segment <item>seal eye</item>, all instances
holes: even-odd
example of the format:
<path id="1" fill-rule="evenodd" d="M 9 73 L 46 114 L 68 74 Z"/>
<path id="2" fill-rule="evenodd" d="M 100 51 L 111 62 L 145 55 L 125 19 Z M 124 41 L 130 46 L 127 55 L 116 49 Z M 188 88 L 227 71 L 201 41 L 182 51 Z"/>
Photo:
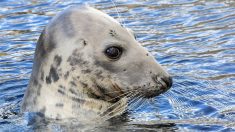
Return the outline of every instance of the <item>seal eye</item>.
<path id="1" fill-rule="evenodd" d="M 121 47 L 111 46 L 113 47 L 108 47 L 105 51 L 105 55 L 109 58 L 114 60 L 119 58 L 121 56 L 122 52 L 122 48 Z"/>

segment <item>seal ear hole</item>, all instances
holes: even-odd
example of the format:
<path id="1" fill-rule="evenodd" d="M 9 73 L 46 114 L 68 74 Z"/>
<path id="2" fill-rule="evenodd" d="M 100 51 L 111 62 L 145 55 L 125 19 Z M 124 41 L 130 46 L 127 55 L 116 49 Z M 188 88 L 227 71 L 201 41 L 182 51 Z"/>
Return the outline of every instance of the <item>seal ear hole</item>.
<path id="1" fill-rule="evenodd" d="M 123 69 L 123 71 L 126 71 L 126 69 Z"/>
<path id="2" fill-rule="evenodd" d="M 146 55 L 147 56 L 149 56 L 148 52 Z"/>
<path id="3" fill-rule="evenodd" d="M 104 53 L 109 59 L 113 60 L 117 60 L 121 57 L 123 50 L 121 47 L 116 46 L 112 46 L 107 48 L 106 48 L 104 52 Z"/>
<path id="4" fill-rule="evenodd" d="M 83 45 L 86 46 L 87 44 L 87 43 L 84 39 L 83 41 Z"/>
<path id="5" fill-rule="evenodd" d="M 150 71 L 150 74 L 152 74 L 152 71 Z"/>

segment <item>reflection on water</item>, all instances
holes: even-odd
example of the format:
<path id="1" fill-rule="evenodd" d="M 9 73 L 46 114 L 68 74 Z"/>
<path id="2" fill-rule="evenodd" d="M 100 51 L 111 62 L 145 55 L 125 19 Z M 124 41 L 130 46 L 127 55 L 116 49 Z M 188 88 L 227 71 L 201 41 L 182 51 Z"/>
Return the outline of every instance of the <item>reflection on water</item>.
<path id="1" fill-rule="evenodd" d="M 174 84 L 171 90 L 165 94 L 161 95 L 129 113 L 129 122 L 118 124 L 87 129 L 87 127 L 75 124 L 71 125 L 46 121 L 37 127 L 29 124 L 36 121 L 30 119 L 31 115 L 27 113 L 23 115 L 18 114 L 20 101 L 21 101 L 30 76 L 35 46 L 38 37 L 43 28 L 54 15 L 65 8 L 71 5 L 85 3 L 81 0 L 55 1 L 14 0 L 4 0 L 0 2 L 0 110 L 0 130 L 6 130 L 19 131 L 36 129 L 40 130 L 52 129 L 55 131 L 65 131 L 69 129 L 81 129 L 89 131 L 101 131 L 105 130 L 120 131 L 120 130 L 127 131 L 184 130 L 194 130 L 217 131 L 223 130 L 230 131 L 235 131 L 235 41 L 235 1 L 231 0 L 157 0 L 139 0 L 133 1 L 129 0 L 115 1 L 116 8 L 112 1 L 104 1 L 96 0 L 85 2 L 109 14 L 136 32 L 137 38 L 156 58 L 162 65 L 166 66 L 168 70 L 174 77 Z"/>

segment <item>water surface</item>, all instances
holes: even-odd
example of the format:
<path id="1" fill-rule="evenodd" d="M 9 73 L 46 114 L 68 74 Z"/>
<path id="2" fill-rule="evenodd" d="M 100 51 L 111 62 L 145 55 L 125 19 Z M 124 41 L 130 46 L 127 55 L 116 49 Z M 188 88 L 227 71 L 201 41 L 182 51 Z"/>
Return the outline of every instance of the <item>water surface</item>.
<path id="1" fill-rule="evenodd" d="M 52 0 L 48 1 L 42 0 L 2 0 L 0 3 L 0 131 L 8 130 L 15 131 L 46 130 L 61 131 L 81 129 L 89 131 L 101 131 L 105 130 L 120 131 L 154 131 L 159 130 L 188 131 L 235 131 L 235 1 L 231 0 L 137 0 L 133 1 L 129 0 L 112 1 L 108 0 L 86 0 L 85 2 L 81 0 Z M 166 93 L 157 97 L 140 107 L 133 110 L 129 115 L 130 121 L 123 124 L 114 125 L 87 129 L 87 127 L 77 125 L 67 128 L 72 125 L 49 122 L 36 127 L 30 123 L 35 121 L 31 119 L 32 113 L 19 114 L 19 107 L 30 76 L 35 46 L 40 33 L 48 22 L 55 14 L 72 5 L 80 5 L 86 3 L 107 13 L 117 19 L 127 27 L 133 29 L 137 36 L 137 40 L 153 54 L 158 62 L 165 66 L 172 75 L 174 79 L 173 87 Z"/>

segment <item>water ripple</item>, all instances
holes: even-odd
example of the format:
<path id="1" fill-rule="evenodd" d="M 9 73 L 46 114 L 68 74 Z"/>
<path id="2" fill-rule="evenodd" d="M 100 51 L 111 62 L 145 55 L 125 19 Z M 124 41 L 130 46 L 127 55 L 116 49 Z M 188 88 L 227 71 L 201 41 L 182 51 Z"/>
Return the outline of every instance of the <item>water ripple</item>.
<path id="1" fill-rule="evenodd" d="M 215 1 L 203 0 L 139 0 L 135 1 L 127 0 L 123 1 L 95 0 L 89 1 L 87 3 L 109 14 L 129 28 L 133 29 L 136 33 L 137 39 L 146 48 L 150 51 L 161 64 L 167 67 L 168 71 L 172 74 L 174 81 L 172 89 L 165 94 L 159 96 L 145 104 L 139 110 L 134 110 L 130 117 L 131 121 L 124 125 L 118 127 L 114 126 L 109 126 L 109 128 L 100 129 L 97 131 L 108 130 L 119 130 L 121 129 L 131 131 L 159 131 L 163 130 L 194 131 L 234 131 L 235 105 L 235 36 L 235 2 L 232 0 L 219 0 Z M 0 130 L 25 131 L 32 130 L 35 126 L 28 126 L 26 122 L 30 122 L 27 115 L 18 114 L 21 100 L 30 75 L 33 59 L 33 55 L 36 42 L 41 31 L 51 18 L 55 14 L 71 5 L 77 5 L 84 4 L 84 0 L 54 0 L 46 1 L 40 0 L 36 1 L 30 0 L 5 0 L 0 2 L 0 99 Z M 53 122 L 46 125 L 42 125 L 39 130 L 71 130 L 64 126 Z"/>

